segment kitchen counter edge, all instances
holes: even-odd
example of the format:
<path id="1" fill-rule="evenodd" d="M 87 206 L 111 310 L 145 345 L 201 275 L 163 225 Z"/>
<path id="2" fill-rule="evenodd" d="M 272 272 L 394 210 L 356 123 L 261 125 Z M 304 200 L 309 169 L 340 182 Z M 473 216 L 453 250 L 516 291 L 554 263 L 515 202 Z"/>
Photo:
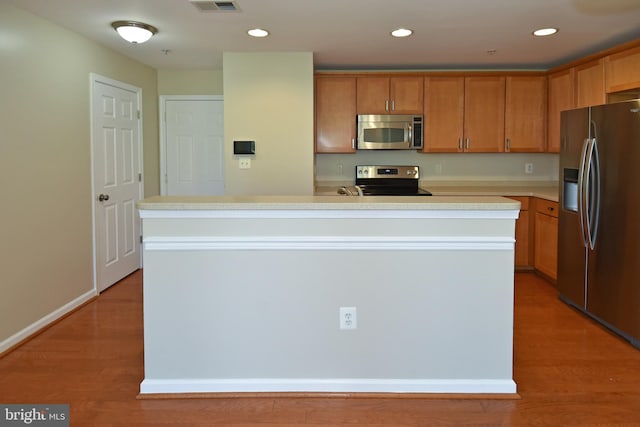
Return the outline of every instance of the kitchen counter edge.
<path id="1" fill-rule="evenodd" d="M 448 196 L 418 197 L 398 197 L 392 196 L 370 197 L 322 196 L 301 196 L 153 196 L 137 202 L 136 207 L 140 210 L 519 210 L 521 205 L 518 201 L 498 196 L 456 195 Z"/>

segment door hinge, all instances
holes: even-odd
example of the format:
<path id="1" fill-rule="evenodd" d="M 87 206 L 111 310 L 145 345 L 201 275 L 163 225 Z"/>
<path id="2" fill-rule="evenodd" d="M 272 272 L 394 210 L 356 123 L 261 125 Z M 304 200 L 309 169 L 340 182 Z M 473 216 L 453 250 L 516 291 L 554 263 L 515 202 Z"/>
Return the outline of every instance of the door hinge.
<path id="1" fill-rule="evenodd" d="M 139 182 L 142 182 L 142 174 L 140 173 L 139 172 L 138 177 Z"/>

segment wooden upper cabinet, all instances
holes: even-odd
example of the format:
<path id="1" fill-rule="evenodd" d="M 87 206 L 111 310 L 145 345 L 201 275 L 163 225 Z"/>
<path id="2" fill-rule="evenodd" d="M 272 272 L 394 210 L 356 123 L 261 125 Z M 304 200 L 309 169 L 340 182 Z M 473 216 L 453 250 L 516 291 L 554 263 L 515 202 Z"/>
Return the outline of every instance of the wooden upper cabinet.
<path id="1" fill-rule="evenodd" d="M 392 113 L 399 114 L 423 114 L 423 99 L 424 91 L 423 87 L 424 77 L 395 77 L 390 79 L 390 97 L 392 105 Z"/>
<path id="2" fill-rule="evenodd" d="M 574 97 L 574 69 L 565 70 L 548 75 L 548 102 L 547 115 L 548 119 L 547 134 L 547 151 L 555 153 L 560 152 L 560 115 L 561 111 L 568 110 L 575 108 Z"/>
<path id="3" fill-rule="evenodd" d="M 466 152 L 503 152 L 505 137 L 505 77 L 501 76 L 494 77 L 481 76 L 477 77 L 465 77 L 464 136 L 464 144 Z"/>
<path id="4" fill-rule="evenodd" d="M 623 91 L 640 88 L 640 47 L 636 47 L 619 53 L 607 56 L 604 60 L 605 72 L 605 91 L 608 93 Z"/>
<path id="5" fill-rule="evenodd" d="M 366 76 L 357 78 L 357 114 L 422 114 L 423 108 L 423 77 L 389 77 Z"/>
<path id="6" fill-rule="evenodd" d="M 424 126 L 423 130 L 424 138 L 423 152 L 454 152 L 463 151 L 462 143 L 464 119 L 464 77 L 426 77 L 424 81 Z"/>
<path id="7" fill-rule="evenodd" d="M 356 77 L 315 77 L 315 152 L 320 153 L 355 153 L 356 121 Z"/>
<path id="8" fill-rule="evenodd" d="M 603 104 L 606 102 L 604 82 L 604 58 L 599 59 L 575 67 L 575 99 L 576 103 L 575 107 L 578 108 Z"/>
<path id="9" fill-rule="evenodd" d="M 542 76 L 507 76 L 506 81 L 505 132 L 505 151 L 512 152 L 543 152 L 545 148 L 546 130 L 547 89 L 546 77 Z"/>

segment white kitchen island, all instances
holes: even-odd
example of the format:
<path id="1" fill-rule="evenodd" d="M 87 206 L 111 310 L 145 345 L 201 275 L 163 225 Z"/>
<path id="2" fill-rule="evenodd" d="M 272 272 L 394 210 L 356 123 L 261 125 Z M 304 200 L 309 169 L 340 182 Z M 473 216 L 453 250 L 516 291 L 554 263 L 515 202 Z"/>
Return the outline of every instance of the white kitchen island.
<path id="1" fill-rule="evenodd" d="M 520 203 L 503 197 L 410 197 L 272 196 L 220 197 L 151 197 L 138 203 L 143 224 L 144 278 L 144 378 L 140 388 L 141 396 L 185 394 L 279 392 L 308 393 L 413 393 L 516 394 L 513 376 L 514 231 Z M 340 307 L 355 308 L 357 329 L 340 329 Z"/>

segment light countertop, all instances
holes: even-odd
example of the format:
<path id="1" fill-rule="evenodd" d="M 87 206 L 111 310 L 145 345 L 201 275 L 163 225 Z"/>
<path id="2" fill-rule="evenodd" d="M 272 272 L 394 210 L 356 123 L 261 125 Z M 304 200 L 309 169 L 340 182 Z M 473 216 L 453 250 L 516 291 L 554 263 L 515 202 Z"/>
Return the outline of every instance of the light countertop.
<path id="1" fill-rule="evenodd" d="M 420 187 L 429 191 L 435 196 L 471 196 L 536 197 L 558 202 L 559 198 L 557 182 L 536 181 L 532 182 L 521 182 L 487 181 L 482 182 L 474 181 L 445 181 L 441 182 L 421 182 Z M 345 184 L 340 183 L 322 182 L 318 182 L 316 188 L 315 195 L 322 196 L 335 195 L 340 187 Z M 354 185 L 352 183 L 345 185 Z"/>
<path id="2" fill-rule="evenodd" d="M 137 203 L 138 209 L 143 210 L 520 210 L 520 203 L 511 199 L 495 196 L 460 195 L 425 197 L 380 196 L 358 197 L 334 196 L 325 196 L 156 196 L 147 198 Z"/>

